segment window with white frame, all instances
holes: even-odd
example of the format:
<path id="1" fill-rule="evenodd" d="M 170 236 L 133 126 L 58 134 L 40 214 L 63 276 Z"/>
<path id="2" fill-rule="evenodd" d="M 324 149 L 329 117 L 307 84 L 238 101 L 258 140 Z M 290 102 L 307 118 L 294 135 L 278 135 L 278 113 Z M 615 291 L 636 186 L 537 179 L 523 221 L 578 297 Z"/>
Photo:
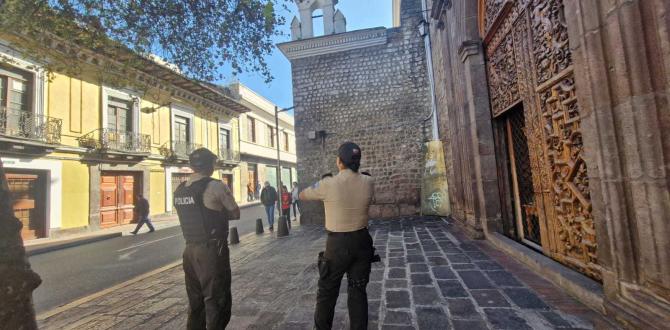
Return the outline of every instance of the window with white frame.
<path id="1" fill-rule="evenodd" d="M 103 87 L 102 103 L 103 115 L 103 128 L 109 130 L 114 131 L 121 134 L 126 133 L 139 133 L 139 124 L 140 114 L 139 116 L 140 101 L 139 97 L 133 95 L 131 91 L 124 91 L 115 89 L 108 87 Z"/>
<path id="2" fill-rule="evenodd" d="M 185 143 L 189 143 L 191 137 L 190 118 L 178 115 L 174 115 L 174 134 L 175 132 L 174 140 L 178 142 Z"/>
<path id="3" fill-rule="evenodd" d="M 107 103 L 107 128 L 119 132 L 133 132 L 133 116 L 132 112 L 133 106 L 133 102 L 113 97 L 110 96 Z"/>
<path id="4" fill-rule="evenodd" d="M 230 150 L 231 148 L 230 135 L 230 130 L 226 128 L 220 128 L 219 135 L 220 148 L 224 150 Z"/>
<path id="5" fill-rule="evenodd" d="M 289 136 L 287 132 L 282 132 L 283 134 L 284 147 L 284 151 L 289 152 Z"/>
<path id="6" fill-rule="evenodd" d="M 255 143 L 256 141 L 256 123 L 255 119 L 251 117 L 247 117 L 247 124 L 248 122 L 247 131 L 247 137 L 249 142 L 251 142 Z"/>
<path id="7" fill-rule="evenodd" d="M 268 124 L 267 126 L 266 135 L 267 145 L 270 147 L 274 148 L 275 146 L 275 139 L 276 141 L 275 131 L 274 127 Z"/>
<path id="8" fill-rule="evenodd" d="M 27 71 L 22 70 L 4 65 L 0 65 L 0 107 L 4 107 L 10 110 L 17 111 L 32 111 L 32 94 L 34 93 L 33 74 Z"/>

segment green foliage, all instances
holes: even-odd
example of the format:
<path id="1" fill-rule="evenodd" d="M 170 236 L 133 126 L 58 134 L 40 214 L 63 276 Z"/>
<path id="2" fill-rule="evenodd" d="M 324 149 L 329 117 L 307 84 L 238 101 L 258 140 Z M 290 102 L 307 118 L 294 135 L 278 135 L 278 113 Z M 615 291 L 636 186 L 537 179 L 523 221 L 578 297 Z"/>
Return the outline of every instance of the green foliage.
<path id="1" fill-rule="evenodd" d="M 269 81 L 272 77 L 264 59 L 273 49 L 272 36 L 280 34 L 279 27 L 285 21 L 275 10 L 277 4 L 285 5 L 283 0 L 79 0 L 0 0 L 0 33 L 14 35 L 22 41 L 21 45 L 32 57 L 48 62 L 48 68 L 69 71 L 78 70 L 77 62 L 83 55 L 70 49 L 65 53 L 55 54 L 44 47 L 51 35 L 100 54 L 111 55 L 119 62 L 133 61 L 129 56 L 121 56 L 129 50 L 144 57 L 155 54 L 177 67 L 187 77 L 199 80 L 210 81 L 223 78 L 222 67 L 230 65 L 235 75 L 248 70 L 260 73 Z"/>

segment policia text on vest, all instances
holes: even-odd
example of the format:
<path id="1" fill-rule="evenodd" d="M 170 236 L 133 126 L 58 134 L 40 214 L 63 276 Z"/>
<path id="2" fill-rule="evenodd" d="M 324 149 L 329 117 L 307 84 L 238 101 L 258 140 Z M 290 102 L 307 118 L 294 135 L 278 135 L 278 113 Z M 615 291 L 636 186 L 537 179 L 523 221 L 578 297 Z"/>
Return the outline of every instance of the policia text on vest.
<path id="1" fill-rule="evenodd" d="M 239 208 L 227 186 L 220 181 L 211 178 L 217 157 L 210 151 L 203 147 L 194 151 L 189 157 L 189 163 L 194 172 L 187 181 L 179 185 L 174 194 L 174 205 L 177 211 L 186 246 L 183 255 L 183 267 L 185 274 L 185 283 L 189 302 L 188 329 L 224 329 L 230 320 L 232 303 L 231 286 L 231 273 L 227 241 L 229 220 L 239 219 Z"/>
<path id="2" fill-rule="evenodd" d="M 357 173 L 360 166 L 361 150 L 356 144 L 349 142 L 340 146 L 336 163 L 340 171 L 337 175 L 324 178 L 317 183 L 301 192 L 299 198 L 304 201 L 309 200 L 323 201 L 325 210 L 325 226 L 328 233 L 325 251 L 320 253 L 318 257 L 319 276 L 315 317 L 315 329 L 331 329 L 341 280 L 346 272 L 348 281 L 348 307 L 351 329 L 367 329 L 368 317 L 368 306 L 366 288 L 370 274 L 372 262 L 380 258 L 374 254 L 373 242 L 368 230 L 368 210 L 373 197 L 374 186 L 372 176 Z"/>

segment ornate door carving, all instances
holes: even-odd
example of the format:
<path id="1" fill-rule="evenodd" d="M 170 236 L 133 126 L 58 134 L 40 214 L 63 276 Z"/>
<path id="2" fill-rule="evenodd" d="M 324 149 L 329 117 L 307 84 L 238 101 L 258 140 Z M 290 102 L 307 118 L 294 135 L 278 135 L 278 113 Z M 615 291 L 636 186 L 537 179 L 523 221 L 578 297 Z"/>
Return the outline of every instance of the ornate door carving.
<path id="1" fill-rule="evenodd" d="M 541 245 L 544 253 L 559 261 L 595 279 L 601 279 L 600 268 L 597 263 L 597 251 L 596 236 L 591 207 L 587 166 L 582 156 L 583 151 L 579 107 L 575 93 L 574 75 L 562 0 L 480 0 L 480 29 L 485 41 L 488 74 L 493 116 L 500 117 L 522 102 L 525 120 L 524 133 L 528 140 L 530 162 L 536 211 L 539 218 Z"/>

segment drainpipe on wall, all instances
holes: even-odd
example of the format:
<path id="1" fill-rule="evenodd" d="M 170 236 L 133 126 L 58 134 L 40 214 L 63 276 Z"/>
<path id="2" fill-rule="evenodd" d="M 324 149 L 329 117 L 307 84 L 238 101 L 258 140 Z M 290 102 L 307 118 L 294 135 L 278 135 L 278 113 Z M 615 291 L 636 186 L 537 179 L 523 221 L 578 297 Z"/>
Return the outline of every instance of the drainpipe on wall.
<path id="1" fill-rule="evenodd" d="M 424 40 L 424 44 L 426 55 L 428 76 L 430 88 L 431 108 L 431 115 L 430 113 L 431 121 L 431 136 L 432 140 L 438 140 L 439 138 L 436 103 L 435 90 L 435 86 L 433 74 L 433 67 L 430 36 L 430 31 L 428 22 L 427 8 L 427 4 L 426 0 L 422 0 L 422 10 L 423 20 L 422 24 L 424 24 L 426 29 L 426 33 L 422 36 Z"/>

